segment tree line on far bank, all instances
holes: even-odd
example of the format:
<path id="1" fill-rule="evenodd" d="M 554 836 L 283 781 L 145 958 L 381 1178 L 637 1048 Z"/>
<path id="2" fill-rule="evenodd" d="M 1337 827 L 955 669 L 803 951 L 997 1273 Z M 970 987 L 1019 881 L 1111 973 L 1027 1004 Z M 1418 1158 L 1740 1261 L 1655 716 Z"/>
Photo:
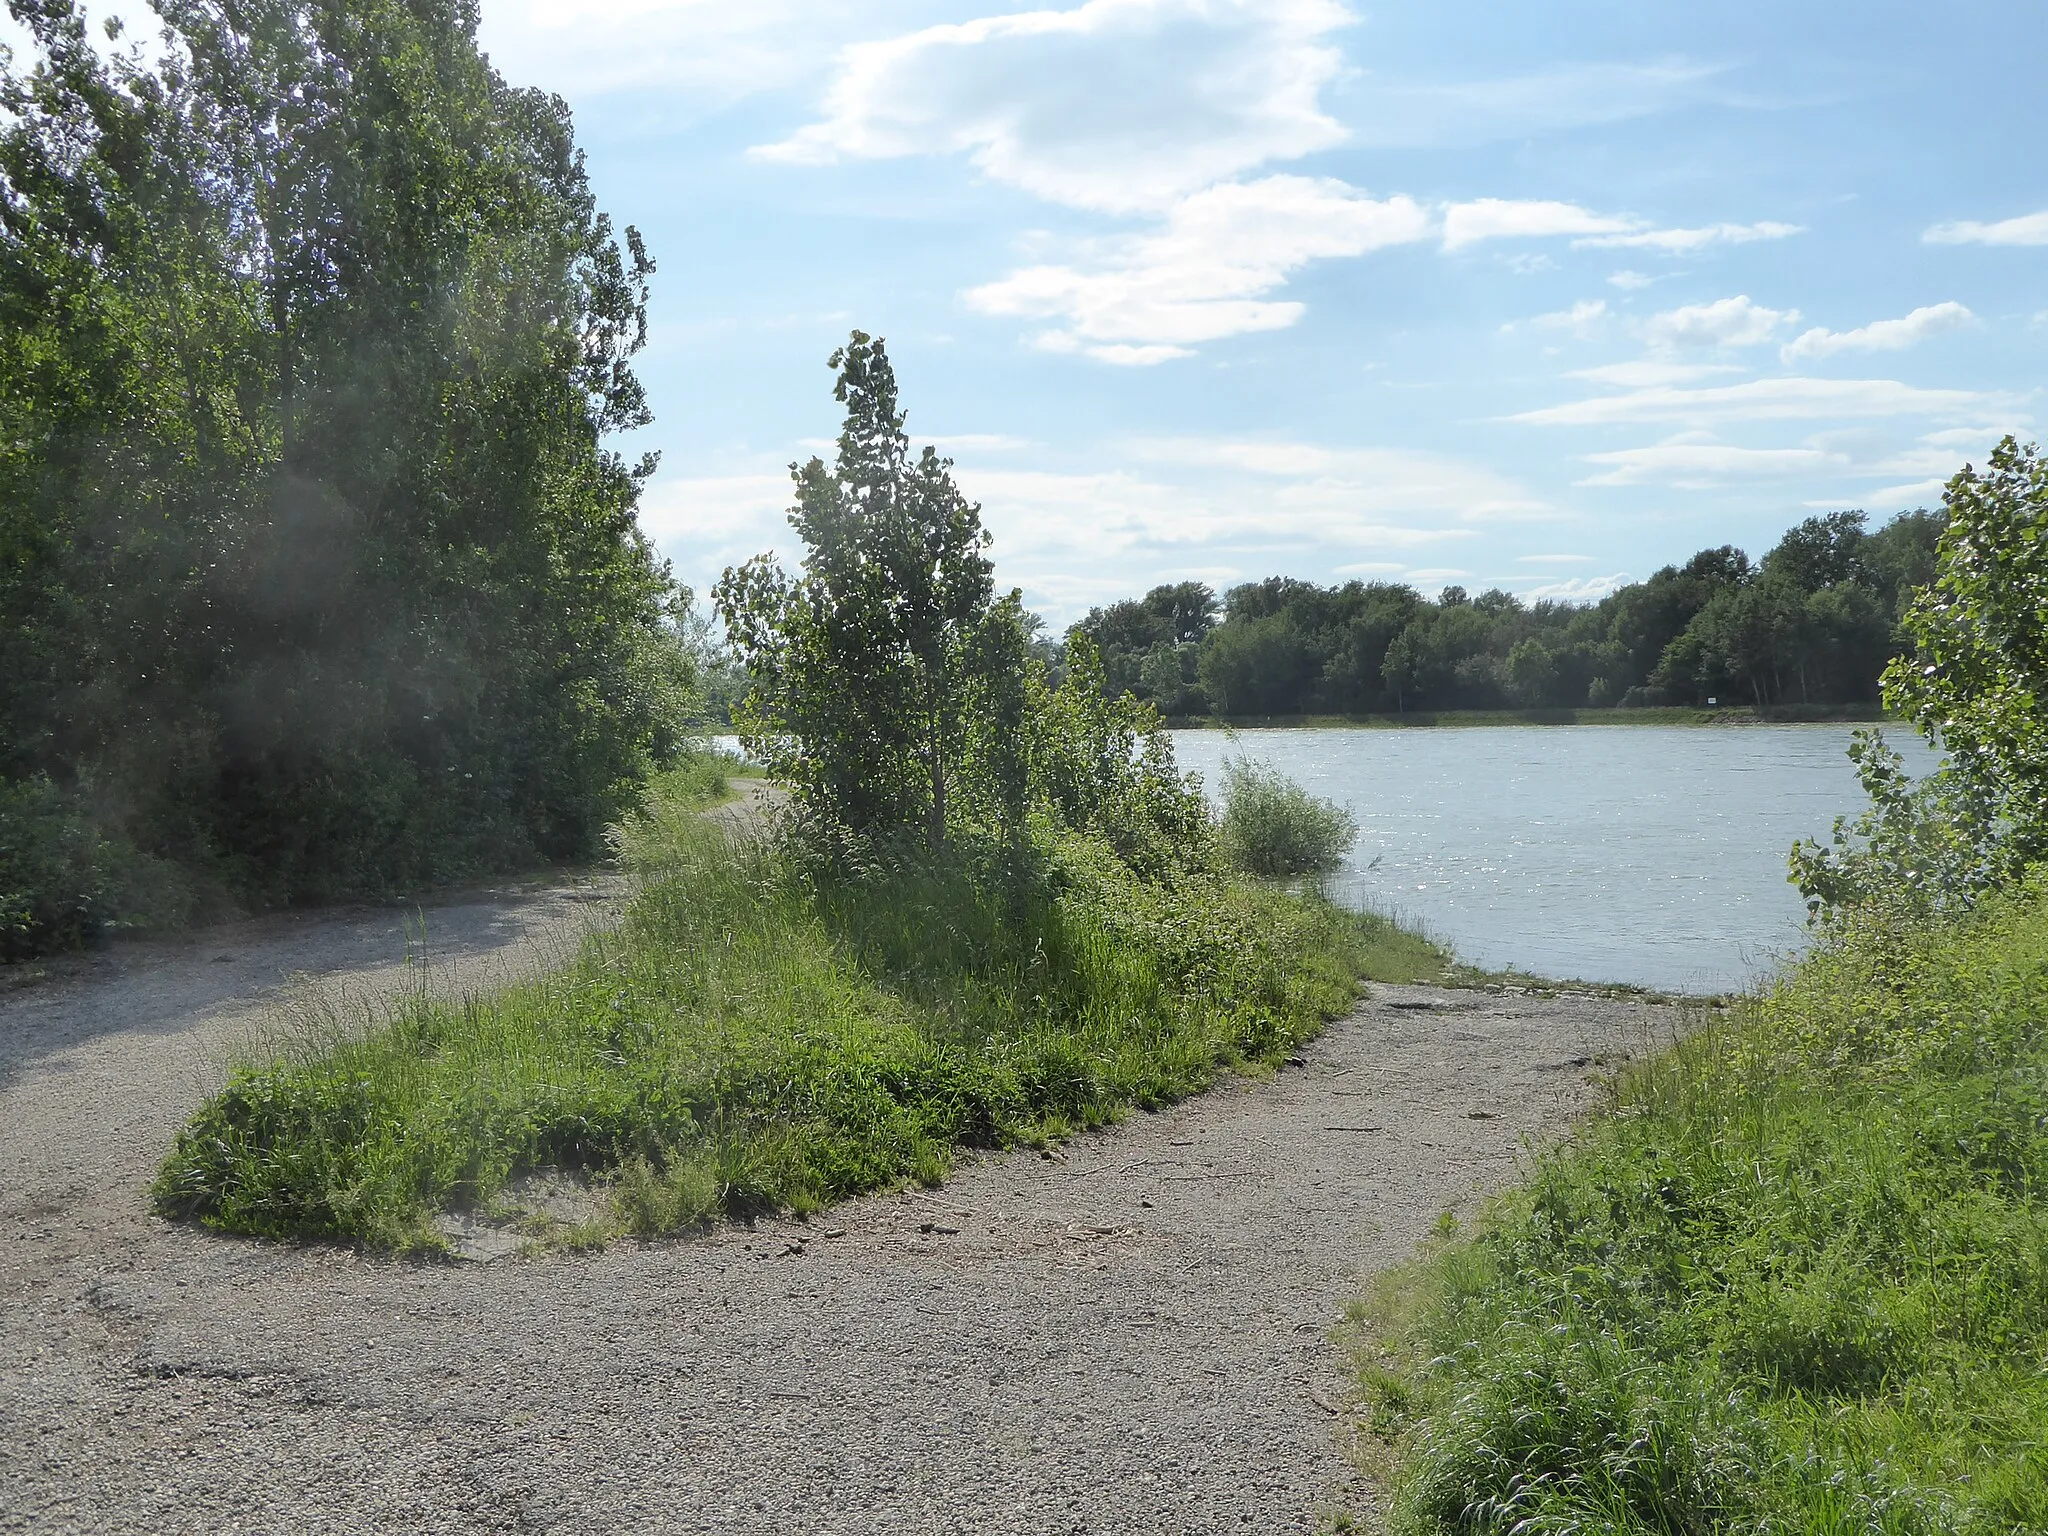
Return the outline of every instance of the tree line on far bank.
<path id="1" fill-rule="evenodd" d="M 1110 689 L 1130 692 L 1171 717 L 1395 713 L 1474 709 L 1559 709 L 1719 704 L 1751 706 L 1875 704 L 1886 663 L 1908 647 L 1899 623 L 1917 590 L 1931 578 L 1944 515 L 1923 510 L 1903 513 L 1873 532 L 1860 510 L 1807 518 L 1757 562 L 1733 545 L 1709 549 L 1588 605 L 1542 599 L 1529 605 L 1509 593 L 1448 587 L 1432 600 L 1404 584 L 1353 581 L 1329 588 L 1280 576 L 1230 589 L 1221 599 L 1198 581 L 1155 587 L 1143 597 L 1096 608 L 1071 629 L 1099 649 Z"/>

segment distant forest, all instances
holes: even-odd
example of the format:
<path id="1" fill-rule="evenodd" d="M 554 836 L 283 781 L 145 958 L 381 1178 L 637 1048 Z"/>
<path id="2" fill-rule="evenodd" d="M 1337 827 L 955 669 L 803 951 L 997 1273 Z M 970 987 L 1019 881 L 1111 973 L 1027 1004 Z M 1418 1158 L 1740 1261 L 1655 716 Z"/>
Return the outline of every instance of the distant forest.
<path id="1" fill-rule="evenodd" d="M 1405 584 L 1353 581 L 1331 588 L 1280 576 L 1232 588 L 1222 598 L 1196 581 L 1157 587 L 1142 597 L 1095 609 L 1068 633 L 1086 635 L 1100 649 L 1111 690 L 1129 690 L 1170 717 L 1396 713 L 1475 709 L 1547 709 L 1697 705 L 1845 705 L 1877 702 L 1879 674 L 1904 645 L 1898 622 L 1915 589 L 1931 579 L 1942 513 L 1905 512 L 1872 533 L 1860 511 L 1807 518 L 1758 562 L 1731 544 L 1706 550 L 1591 604 L 1522 600 L 1504 591 L 1446 587 L 1433 601 Z"/>

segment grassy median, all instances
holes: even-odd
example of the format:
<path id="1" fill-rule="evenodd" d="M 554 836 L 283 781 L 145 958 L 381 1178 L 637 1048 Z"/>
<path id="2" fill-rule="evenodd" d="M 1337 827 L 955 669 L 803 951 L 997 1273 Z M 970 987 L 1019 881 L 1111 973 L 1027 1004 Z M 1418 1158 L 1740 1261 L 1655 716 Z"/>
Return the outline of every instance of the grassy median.
<path id="1" fill-rule="evenodd" d="M 660 785 L 620 841 L 637 889 L 618 927 L 589 939 L 572 965 L 532 983 L 457 1003 L 416 997 L 378 1028 L 322 1039 L 247 1067 L 182 1132 L 155 1188 L 163 1212 L 261 1236 L 342 1239 L 395 1250 L 436 1248 L 435 1212 L 488 1206 L 521 1173 L 559 1168 L 610 1188 L 613 1230 L 668 1232 L 714 1216 L 770 1209 L 804 1211 L 868 1188 L 944 1175 L 958 1147 L 1035 1143 L 1198 1091 L 1224 1071 L 1272 1063 L 1351 1005 L 1361 976 L 1407 979 L 1441 972 L 1442 953 L 1385 922 L 1215 868 L 1142 879 L 1098 841 L 1047 827 L 1024 847 L 925 859 L 863 876 L 829 874 L 782 841 L 735 833 L 697 813 L 710 784 Z"/>
<path id="2" fill-rule="evenodd" d="M 2048 887 L 2036 884 L 1944 927 L 1853 921 L 1771 990 L 1619 1083 L 1615 1102 L 1469 1233 L 1449 1233 L 1432 1256 L 1394 1279 L 1364 1311 L 1380 1347 L 1366 1356 L 1367 1387 L 1397 1491 L 1396 1529 L 1426 1533 L 1871 1532 L 1951 1536 L 2048 1530 Z"/>

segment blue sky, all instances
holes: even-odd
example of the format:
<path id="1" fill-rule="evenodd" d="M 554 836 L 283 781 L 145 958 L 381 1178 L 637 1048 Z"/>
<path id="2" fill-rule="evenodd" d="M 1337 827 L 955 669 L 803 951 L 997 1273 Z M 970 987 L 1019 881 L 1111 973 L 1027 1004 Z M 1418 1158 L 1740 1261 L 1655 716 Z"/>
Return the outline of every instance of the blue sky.
<path id="1" fill-rule="evenodd" d="M 994 534 L 998 574 L 1056 623 L 1162 580 L 1374 577 L 1583 596 L 1728 540 L 1758 553 L 1810 511 L 1862 506 L 1876 518 L 1937 499 L 1940 481 L 2007 431 L 2038 436 L 2048 342 L 2048 7 L 2033 1 L 1926 3 L 1370 3 L 1366 0 L 1097 0 L 1036 10 L 907 0 L 483 0 L 483 42 L 506 75 L 568 97 L 603 205 L 644 231 L 660 266 L 644 373 L 659 420 L 622 447 L 663 453 L 642 522 L 700 591 L 726 563 L 790 543 L 786 467 L 837 431 L 825 357 L 852 325 L 888 337 L 916 439 L 940 442 Z"/>

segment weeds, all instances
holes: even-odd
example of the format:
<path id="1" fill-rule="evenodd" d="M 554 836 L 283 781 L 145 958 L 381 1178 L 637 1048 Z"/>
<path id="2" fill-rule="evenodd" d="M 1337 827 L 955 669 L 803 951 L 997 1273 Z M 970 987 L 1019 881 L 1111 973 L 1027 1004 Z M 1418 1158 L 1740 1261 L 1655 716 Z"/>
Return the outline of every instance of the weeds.
<path id="1" fill-rule="evenodd" d="M 1398 1457 L 1396 1528 L 1410 1532 L 2010 1532 L 2048 1526 L 2048 888 L 2036 885 L 1948 925 L 1848 924 L 1780 983 L 1619 1083 L 1612 1108 L 1554 1154 L 1470 1236 L 1456 1237 L 1383 1289 L 1370 1310 L 1392 1354 L 1367 1366 L 1376 1424 Z"/>

